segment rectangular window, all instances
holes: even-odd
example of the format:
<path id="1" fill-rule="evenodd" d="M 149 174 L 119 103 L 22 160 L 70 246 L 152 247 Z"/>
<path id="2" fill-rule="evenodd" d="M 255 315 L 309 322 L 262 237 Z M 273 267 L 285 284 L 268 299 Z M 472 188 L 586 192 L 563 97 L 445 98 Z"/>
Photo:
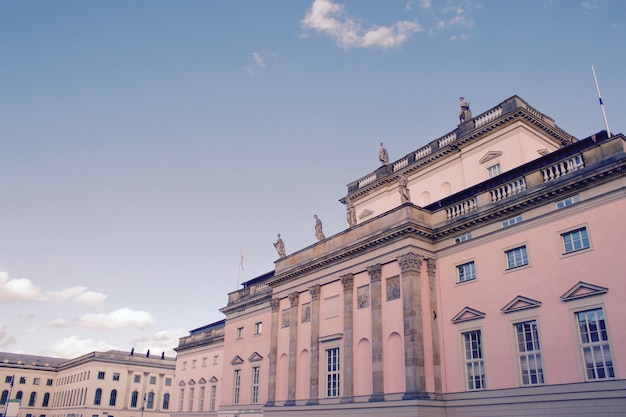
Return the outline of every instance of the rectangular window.
<path id="1" fill-rule="evenodd" d="M 474 280 L 476 279 L 475 261 L 470 261 L 472 262 L 465 263 L 457 266 L 457 270 L 458 280 L 459 283 Z"/>
<path id="2" fill-rule="evenodd" d="M 184 389 L 181 389 L 180 392 L 179 407 L 179 411 L 181 412 L 183 411 L 184 401 Z"/>
<path id="3" fill-rule="evenodd" d="M 199 400 L 199 404 L 198 411 L 204 411 L 205 393 L 205 387 L 200 387 L 200 390 L 199 395 L 200 393 Z"/>
<path id="4" fill-rule="evenodd" d="M 481 332 L 480 330 L 474 330 L 463 334 L 465 353 L 465 364 L 467 384 L 467 390 L 480 390 L 485 389 L 485 373 L 483 355 L 482 351 Z"/>
<path id="5" fill-rule="evenodd" d="M 254 325 L 254 335 L 258 335 L 262 333 L 262 322 L 256 322 Z"/>
<path id="6" fill-rule="evenodd" d="M 497 164 L 496 164 L 487 168 L 489 178 L 492 178 L 500 174 L 501 172 L 501 167 L 499 163 Z"/>
<path id="7" fill-rule="evenodd" d="M 455 244 L 458 244 L 466 241 L 472 239 L 472 235 L 471 233 L 467 233 L 467 234 L 459 236 L 460 237 L 455 238 Z"/>
<path id="8" fill-rule="evenodd" d="M 206 367 L 208 364 L 208 358 L 206 357 L 205 356 L 202 360 L 202 367 Z"/>
<path id="9" fill-rule="evenodd" d="M 194 393 L 195 389 L 193 387 L 189 389 L 189 394 L 188 407 L 188 411 L 193 411 L 193 409 Z"/>
<path id="10" fill-rule="evenodd" d="M 26 384 L 26 377 L 20 377 L 19 380 L 19 384 Z"/>
<path id="11" fill-rule="evenodd" d="M 326 352 L 326 366 L 327 364 L 326 373 L 326 397 L 340 397 L 340 351 L 339 347 L 335 348 L 327 349 Z"/>
<path id="12" fill-rule="evenodd" d="M 183 361 L 182 366 L 182 370 L 186 370 L 187 362 L 185 361 Z"/>
<path id="13" fill-rule="evenodd" d="M 252 396 L 251 400 L 252 404 L 257 404 L 259 401 L 259 395 L 260 373 L 260 367 L 257 366 L 252 368 Z"/>
<path id="14" fill-rule="evenodd" d="M 613 364 L 608 339 L 608 333 L 602 308 L 599 308 L 576 313 L 577 321 L 581 343 L 580 346 L 587 380 L 595 380 L 611 378 L 615 377 Z"/>
<path id="15" fill-rule="evenodd" d="M 214 356 L 213 357 L 213 364 L 215 365 L 219 364 L 219 357 L 220 356 L 216 355 Z"/>
<path id="16" fill-rule="evenodd" d="M 191 368 L 194 369 L 196 368 L 196 362 L 198 362 L 194 359 L 195 360 L 192 360 Z"/>
<path id="17" fill-rule="evenodd" d="M 134 374 L 133 381 L 135 383 L 140 383 L 141 379 L 141 376 L 136 374 L 135 376 Z"/>
<path id="18" fill-rule="evenodd" d="M 114 373 L 113 376 L 113 381 L 119 381 L 120 379 L 120 374 L 118 373 Z"/>
<path id="19" fill-rule="evenodd" d="M 98 372 L 98 376 L 97 378 L 101 380 L 104 379 L 105 379 L 105 373 L 104 371 L 100 371 Z"/>
<path id="20" fill-rule="evenodd" d="M 53 380 L 51 379 L 47 379 L 46 384 L 48 386 L 52 386 L 53 384 Z"/>
<path id="21" fill-rule="evenodd" d="M 234 369 L 233 388 L 233 405 L 235 405 L 239 404 L 240 396 L 241 369 L 236 369 L 235 371 Z"/>
<path id="22" fill-rule="evenodd" d="M 538 330 L 536 320 L 524 322 L 515 324 L 517 340 L 517 348 L 519 361 L 521 380 L 522 385 L 534 385 L 543 384 L 544 380 L 542 363 Z"/>
<path id="23" fill-rule="evenodd" d="M 8 375 L 6 376 L 5 377 L 5 383 L 11 383 L 13 379 L 13 376 L 12 375 Z"/>
<path id="24" fill-rule="evenodd" d="M 580 201 L 580 197 L 577 193 L 577 195 L 567 198 L 556 203 L 557 210 L 571 205 L 576 203 Z"/>
<path id="25" fill-rule="evenodd" d="M 505 228 L 521 222 L 522 220 L 522 216 L 520 215 L 506 220 L 502 222 L 502 227 Z"/>
<path id="26" fill-rule="evenodd" d="M 150 376 L 149 382 L 151 385 L 155 385 L 156 383 L 156 377 L 154 376 Z"/>
<path id="27" fill-rule="evenodd" d="M 586 227 L 581 228 L 561 234 L 563 241 L 564 249 L 564 253 L 566 254 L 586 249 L 588 249 L 590 246 L 588 235 Z"/>
<path id="28" fill-rule="evenodd" d="M 171 386 L 172 379 L 170 378 L 165 378 L 165 386 Z"/>
<path id="29" fill-rule="evenodd" d="M 528 265 L 528 258 L 526 245 L 509 250 L 505 251 L 507 265 L 507 269 L 512 269 L 527 265 Z"/>
<path id="30" fill-rule="evenodd" d="M 217 387 L 214 385 L 211 386 L 210 397 L 210 410 L 208 411 L 215 411 L 216 403 L 216 391 Z"/>
<path id="31" fill-rule="evenodd" d="M 236 330 L 236 339 L 242 339 L 243 337 L 243 333 L 244 327 L 238 327 Z"/>
<path id="32" fill-rule="evenodd" d="M 39 385 L 40 383 L 40 378 L 36 377 L 33 380 L 33 385 Z"/>

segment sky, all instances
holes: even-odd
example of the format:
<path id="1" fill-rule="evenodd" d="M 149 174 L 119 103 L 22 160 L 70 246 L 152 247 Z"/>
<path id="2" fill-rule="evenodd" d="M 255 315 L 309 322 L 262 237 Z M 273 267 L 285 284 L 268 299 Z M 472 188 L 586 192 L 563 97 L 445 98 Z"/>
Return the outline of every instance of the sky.
<path id="1" fill-rule="evenodd" d="M 457 128 L 460 95 L 466 97 L 475 116 L 516 94 L 556 121 L 558 126 L 581 140 L 605 128 L 591 68 L 595 68 L 611 132 L 624 132 L 626 85 L 626 2 L 619 0 L 530 0 L 519 2 L 492 0 L 368 0 L 162 1 L 3 0 L 0 4 L 0 351 L 70 358 L 93 351 L 113 349 L 160 352 L 173 356 L 179 339 L 191 330 L 224 318 L 220 311 L 239 284 L 272 270 L 278 256 L 272 244 L 281 233 L 288 255 L 315 243 L 315 213 L 322 221 L 326 238 L 346 230 L 345 207 L 338 200 L 347 194 L 347 185 L 378 168 L 378 147 L 383 141 L 392 162 Z"/>

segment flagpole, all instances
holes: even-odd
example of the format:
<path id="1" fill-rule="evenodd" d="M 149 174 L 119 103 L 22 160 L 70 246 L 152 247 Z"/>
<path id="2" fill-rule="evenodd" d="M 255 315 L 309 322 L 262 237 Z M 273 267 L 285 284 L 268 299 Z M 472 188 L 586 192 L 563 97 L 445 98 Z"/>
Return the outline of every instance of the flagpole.
<path id="1" fill-rule="evenodd" d="M 591 67 L 599 100 L 599 102 L 603 116 L 607 132 L 607 136 L 611 138 L 611 133 L 609 127 L 601 95 L 598 82 L 596 76 L 595 70 L 593 64 Z"/>
<path id="2" fill-rule="evenodd" d="M 240 249 L 240 255 L 238 267 L 237 280 L 237 285 L 236 289 L 239 290 L 240 282 L 240 273 L 242 269 L 243 271 L 243 252 L 241 248 Z"/>

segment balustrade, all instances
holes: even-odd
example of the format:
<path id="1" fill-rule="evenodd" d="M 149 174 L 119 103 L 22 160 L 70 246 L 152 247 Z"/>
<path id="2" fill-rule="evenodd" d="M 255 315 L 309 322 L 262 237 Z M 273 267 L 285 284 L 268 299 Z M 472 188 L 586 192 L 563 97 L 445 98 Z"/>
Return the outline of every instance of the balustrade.
<path id="1" fill-rule="evenodd" d="M 477 209 L 477 201 L 476 197 L 474 197 L 446 208 L 447 219 L 452 219 L 460 216 L 470 212 Z"/>

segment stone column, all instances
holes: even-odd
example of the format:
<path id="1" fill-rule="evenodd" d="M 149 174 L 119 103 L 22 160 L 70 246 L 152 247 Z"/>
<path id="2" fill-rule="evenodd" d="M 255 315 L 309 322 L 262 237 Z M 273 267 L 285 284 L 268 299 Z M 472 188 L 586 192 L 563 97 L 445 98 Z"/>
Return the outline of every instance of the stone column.
<path id="1" fill-rule="evenodd" d="M 270 302 L 272 314 L 271 333 L 269 360 L 269 371 L 268 394 L 268 399 L 265 405 L 271 407 L 275 405 L 276 389 L 277 356 L 278 344 L 278 334 L 279 312 L 280 299 L 272 299 Z"/>
<path id="2" fill-rule="evenodd" d="M 297 376 L 297 340 L 298 318 L 299 294 L 297 292 L 289 294 L 290 307 L 289 326 L 290 337 L 289 344 L 289 360 L 288 383 L 288 395 L 287 400 L 284 405 L 287 406 L 291 406 L 295 405 L 296 386 Z"/>
<path id="3" fill-rule="evenodd" d="M 161 396 L 163 384 L 163 381 L 165 374 L 159 373 L 158 376 L 157 391 L 155 394 L 154 403 L 154 407 L 155 411 L 161 411 L 162 401 Z"/>
<path id="4" fill-rule="evenodd" d="M 342 403 L 348 403 L 353 402 L 353 369 L 354 365 L 353 344 L 353 274 L 348 274 L 341 277 L 341 281 L 343 286 L 343 313 L 344 319 L 343 352 L 343 396 L 341 400 Z"/>
<path id="5" fill-rule="evenodd" d="M 125 390 L 125 398 L 129 398 L 131 397 L 131 393 L 130 386 L 132 378 L 133 372 L 132 370 L 127 370 L 127 374 Z M 130 400 L 125 404 L 124 405 L 124 409 L 127 409 L 130 405 Z"/>
<path id="6" fill-rule="evenodd" d="M 383 349 L 382 320 L 382 293 L 381 286 L 382 264 L 377 264 L 366 269 L 370 277 L 371 287 L 371 302 L 372 324 L 372 378 L 373 394 L 369 397 L 369 402 L 373 402 L 384 401 Z"/>
<path id="7" fill-rule="evenodd" d="M 319 333 L 320 285 L 315 285 L 309 289 L 311 297 L 311 326 L 310 369 L 310 391 L 309 398 L 306 403 L 308 405 L 317 405 L 319 402 L 318 398 L 319 394 Z"/>
<path id="8" fill-rule="evenodd" d="M 432 346 L 433 354 L 434 376 L 435 394 L 442 394 L 441 356 L 441 352 L 438 321 L 437 319 L 439 315 L 436 290 L 436 260 L 431 258 L 428 261 L 428 273 L 430 296 L 431 326 L 432 330 Z"/>
<path id="9" fill-rule="evenodd" d="M 420 279 L 421 265 L 424 258 L 414 253 L 409 253 L 396 258 L 401 268 L 403 296 L 404 342 L 405 356 L 405 372 L 406 390 L 402 399 L 416 399 L 425 395 L 424 345 L 423 336 L 422 313 Z"/>

